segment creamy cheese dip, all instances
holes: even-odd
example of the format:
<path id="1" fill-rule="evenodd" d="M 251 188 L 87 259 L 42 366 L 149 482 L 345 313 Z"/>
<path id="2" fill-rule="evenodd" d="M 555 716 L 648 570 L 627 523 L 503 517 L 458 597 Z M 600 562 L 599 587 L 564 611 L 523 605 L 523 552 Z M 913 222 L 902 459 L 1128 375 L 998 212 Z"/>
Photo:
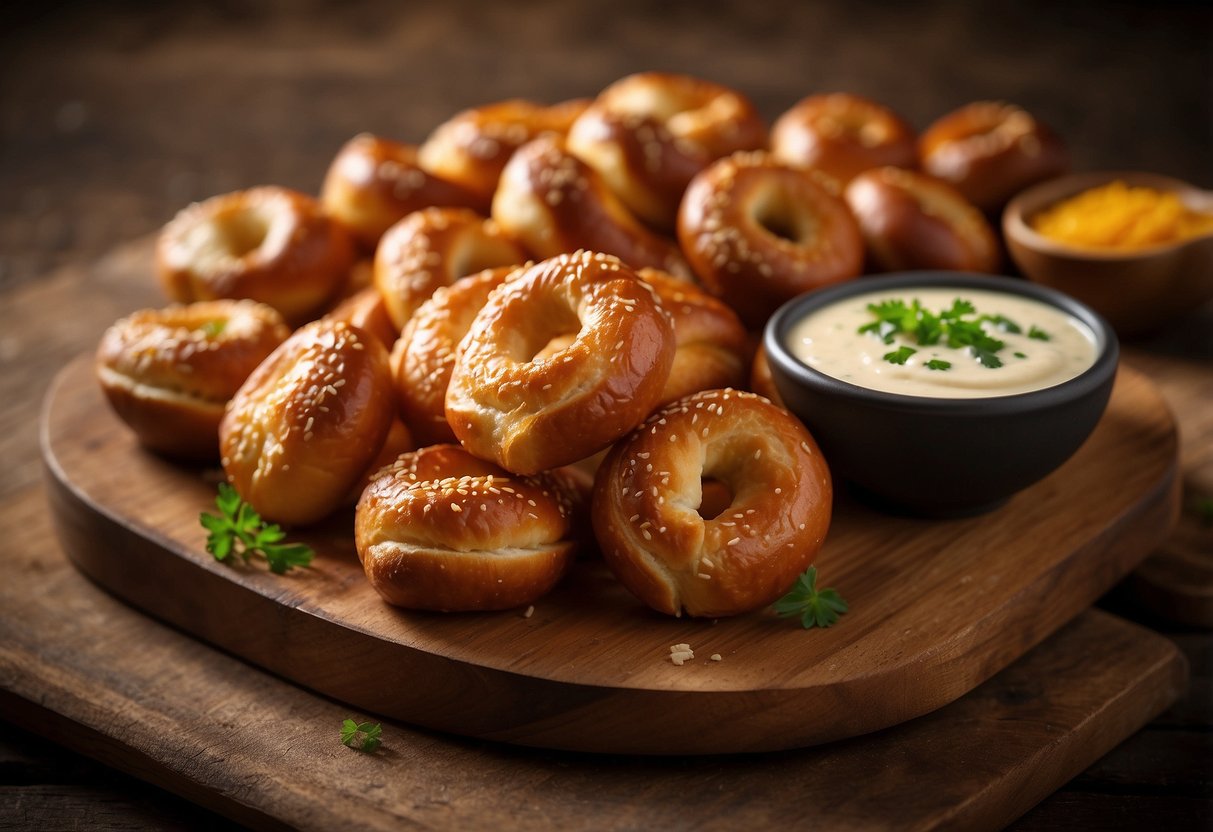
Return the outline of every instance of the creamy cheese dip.
<path id="1" fill-rule="evenodd" d="M 1020 295 L 962 287 L 910 287 L 894 290 L 882 290 L 848 297 L 808 314 L 789 329 L 788 348 L 798 359 L 822 373 L 870 389 L 908 395 L 947 398 L 974 398 L 1006 395 L 1048 388 L 1078 375 L 1093 365 L 1096 357 L 1096 336 L 1086 324 L 1056 307 Z M 983 365 L 968 347 L 951 348 L 944 339 L 933 345 L 920 345 L 912 335 L 896 332 L 887 344 L 877 333 L 860 333 L 860 327 L 878 320 L 867 305 L 901 299 L 908 305 L 916 300 L 933 315 L 950 308 L 956 299 L 966 300 L 975 307 L 976 315 L 1003 316 L 1023 329 L 1018 335 L 987 321 L 981 325 L 987 333 L 1005 344 L 995 354 L 1003 365 L 991 368 Z M 884 356 L 904 346 L 917 350 L 901 364 L 891 363 Z M 1049 340 L 1028 337 L 1033 326 L 1048 335 Z M 947 369 L 930 369 L 928 362 L 951 364 Z"/>

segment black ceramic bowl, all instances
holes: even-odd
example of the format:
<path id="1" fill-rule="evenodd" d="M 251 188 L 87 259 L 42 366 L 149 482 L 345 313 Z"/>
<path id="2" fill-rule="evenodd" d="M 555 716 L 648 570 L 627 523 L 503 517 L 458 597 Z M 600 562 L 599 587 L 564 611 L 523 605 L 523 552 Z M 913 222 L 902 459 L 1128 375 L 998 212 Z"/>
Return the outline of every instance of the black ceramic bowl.
<path id="1" fill-rule="evenodd" d="M 863 497 L 893 511 L 930 516 L 963 516 L 989 511 L 1062 465 L 1084 443 L 1105 410 L 1114 381 L 1118 359 L 1118 341 L 1110 326 L 1096 312 L 1064 294 L 1027 281 L 986 275 L 923 271 L 863 278 L 803 295 L 786 303 L 770 318 L 764 333 L 764 344 L 775 384 L 790 410 L 803 420 L 817 440 L 835 476 L 849 481 Z M 1096 337 L 1096 362 L 1080 375 L 1054 386 L 1030 392 L 982 398 L 936 398 L 875 391 L 828 376 L 795 358 L 786 346 L 790 329 L 806 315 L 849 296 L 888 289 L 890 295 L 911 296 L 913 288 L 983 289 L 1027 297 L 1057 307 L 1088 325 Z"/>

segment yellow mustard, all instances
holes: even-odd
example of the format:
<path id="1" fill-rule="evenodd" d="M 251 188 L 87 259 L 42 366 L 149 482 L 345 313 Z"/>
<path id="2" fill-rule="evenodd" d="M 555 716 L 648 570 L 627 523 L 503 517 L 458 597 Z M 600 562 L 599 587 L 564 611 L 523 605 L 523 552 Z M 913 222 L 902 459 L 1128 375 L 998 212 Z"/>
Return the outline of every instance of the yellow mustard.
<path id="1" fill-rule="evenodd" d="M 1213 215 L 1200 213 L 1187 208 L 1175 193 L 1146 187 L 1131 187 L 1121 180 L 1087 190 L 1056 204 L 1032 218 L 1031 225 L 1039 233 L 1056 241 L 1072 245 L 1099 249 L 1132 250 L 1178 242 L 1213 231 Z"/>

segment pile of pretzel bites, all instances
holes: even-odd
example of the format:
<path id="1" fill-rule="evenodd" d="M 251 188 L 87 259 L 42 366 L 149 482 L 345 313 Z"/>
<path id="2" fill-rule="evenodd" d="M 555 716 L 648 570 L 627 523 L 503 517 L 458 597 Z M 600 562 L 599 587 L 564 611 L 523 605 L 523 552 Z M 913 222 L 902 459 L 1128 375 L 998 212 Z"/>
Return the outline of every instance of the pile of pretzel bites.
<path id="1" fill-rule="evenodd" d="M 196 463 L 217 460 L 242 499 L 269 520 L 302 527 L 355 504 L 355 544 L 371 584 L 392 605 L 430 610 L 490 610 L 529 605 L 559 582 L 578 548 L 598 550 L 621 582 L 648 606 L 673 615 L 724 617 L 768 606 L 811 564 L 829 529 L 833 491 L 826 463 L 803 425 L 780 406 L 754 336 L 777 306 L 798 294 L 874 271 L 927 268 L 995 271 L 1000 251 L 985 215 L 1027 184 L 1061 171 L 1066 154 L 1055 136 L 1019 107 L 985 101 L 943 117 L 920 136 L 880 104 L 846 94 L 810 96 L 779 117 L 770 132 L 748 99 L 736 90 L 686 76 L 644 72 L 613 83 L 596 98 L 545 106 L 513 100 L 458 113 L 417 148 L 365 134 L 351 140 L 331 163 L 319 199 L 278 187 L 257 187 L 190 205 L 165 227 L 156 246 L 156 270 L 173 306 L 134 313 L 108 329 L 97 351 L 97 374 L 111 404 L 149 450 Z"/>

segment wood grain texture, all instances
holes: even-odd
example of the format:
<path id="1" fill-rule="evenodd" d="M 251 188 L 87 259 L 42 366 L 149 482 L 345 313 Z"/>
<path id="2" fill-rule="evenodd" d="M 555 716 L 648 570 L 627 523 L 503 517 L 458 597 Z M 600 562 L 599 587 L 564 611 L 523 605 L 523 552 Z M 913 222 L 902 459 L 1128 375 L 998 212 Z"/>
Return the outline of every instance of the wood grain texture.
<path id="1" fill-rule="evenodd" d="M 767 612 L 710 622 L 668 618 L 651 612 L 625 592 L 597 559 L 582 559 L 558 589 L 537 603 L 532 618 L 518 612 L 466 615 L 411 613 L 383 604 L 364 579 L 353 548 L 350 516 L 293 534 L 319 553 L 312 569 L 285 577 L 216 563 L 206 551 L 198 514 L 211 507 L 217 473 L 181 468 L 142 451 L 101 399 L 88 355 L 68 366 L 47 400 L 43 436 L 51 504 L 65 550 L 89 576 L 134 605 L 293 680 L 370 711 L 453 733 L 536 746 L 613 753 L 683 754 L 773 750 L 825 742 L 877 730 L 928 712 L 966 693 L 1064 624 L 1131 570 L 1169 531 L 1176 507 L 1176 433 L 1170 413 L 1144 376 L 1123 369 L 1107 413 L 1091 439 L 1062 469 L 994 513 L 961 521 L 935 522 L 890 517 L 843 499 L 818 564 L 853 606 L 839 626 L 808 632 Z M 668 661 L 670 644 L 690 643 L 698 658 L 681 668 Z"/>
<path id="2" fill-rule="evenodd" d="M 1023 772 L 989 792 L 983 780 L 978 804 L 995 801 L 1000 824 L 1100 757 L 1120 740 L 1105 718 L 1123 702 L 1142 702 L 1133 681 L 1157 666 L 1139 628 L 1130 628 L 1127 646 L 1097 630 L 1090 639 L 1069 643 L 1049 661 L 1063 672 L 1045 676 L 1031 660 L 1057 643 L 1067 628 L 985 685 L 979 705 L 956 710 L 973 697 L 887 732 L 814 750 L 745 757 L 658 761 L 534 751 L 454 738 L 389 723 L 386 753 L 368 766 L 335 743 L 340 719 L 366 716 L 284 682 L 140 614 L 83 578 L 61 554 L 38 481 L 37 412 L 53 370 L 95 342 L 105 325 L 125 311 L 157 302 L 147 259 L 148 243 L 124 246 L 87 269 L 71 269 L 3 299 L 0 322 L 20 356 L 0 378 L 4 501 L 0 501 L 0 568 L 13 579 L 0 584 L 0 714 L 58 742 L 261 829 L 292 822 L 305 828 L 418 828 L 588 826 L 593 818 L 600 828 L 742 828 L 747 821 L 802 819 L 812 801 L 844 801 L 859 814 L 871 788 L 889 806 L 940 806 L 954 799 L 956 783 L 935 800 L 929 779 L 938 761 L 928 760 L 913 771 L 908 792 L 872 775 L 883 770 L 902 771 L 903 751 L 871 748 L 872 740 L 912 729 L 941 734 L 934 749 L 949 774 L 998 749 L 1003 738 L 1027 731 L 1052 741 L 1070 725 L 1081 726 L 1067 757 L 1070 772 L 1047 787 L 1021 789 Z M 1202 797 L 1170 797 L 1130 783 L 1090 792 L 1067 788 L 1016 823 L 1016 830 L 1103 828 L 1118 811 L 1144 818 L 1146 809 L 1194 829 L 1213 806 L 1207 784 Z M 1196 674 L 1196 684 L 1140 738 L 1173 737 L 1208 731 L 1211 654 L 1208 636 L 1179 635 Z M 819 754 L 848 747 L 856 757 L 841 784 L 827 778 L 832 759 Z M 1175 382 L 1162 358 L 1149 374 L 1172 394 Z M 857 828 L 866 824 L 837 822 L 845 808 L 822 813 L 821 827 Z M 1208 408 L 1186 411 L 1172 401 L 1185 425 L 1199 422 Z M 1026 703 L 1027 709 L 986 711 L 990 701 Z M 960 729 L 940 733 L 937 720 L 955 718 Z M 1088 676 L 1088 661 L 1104 663 L 1103 671 Z M 1077 623 L 1108 617 L 1088 612 Z M 52 312 L 67 308 L 78 310 L 69 318 Z M 11 807 L 0 807 L 0 817 L 13 817 Z"/>
<path id="3" fill-rule="evenodd" d="M 38 591 L 15 600 L 11 616 L 0 621 L 0 711 L 50 737 L 258 828 L 347 829 L 451 828 L 727 830 L 785 825 L 810 810 L 816 829 L 992 828 L 1008 822 L 1093 761 L 1174 699 L 1184 684 L 1185 664 L 1168 641 L 1106 614 L 1088 611 L 1036 650 L 951 706 L 881 733 L 810 750 L 725 757 L 675 758 L 596 757 L 462 740 L 386 722 L 382 752 L 366 757 L 339 745 L 336 730 L 351 710 L 263 673 L 127 609 L 91 585 L 57 556 L 43 560 Z M 33 492 L 23 504 L 1 508 L 0 522 L 10 523 L 13 509 L 32 519 L 12 541 L 19 547 L 38 542 L 50 523 Z"/>

